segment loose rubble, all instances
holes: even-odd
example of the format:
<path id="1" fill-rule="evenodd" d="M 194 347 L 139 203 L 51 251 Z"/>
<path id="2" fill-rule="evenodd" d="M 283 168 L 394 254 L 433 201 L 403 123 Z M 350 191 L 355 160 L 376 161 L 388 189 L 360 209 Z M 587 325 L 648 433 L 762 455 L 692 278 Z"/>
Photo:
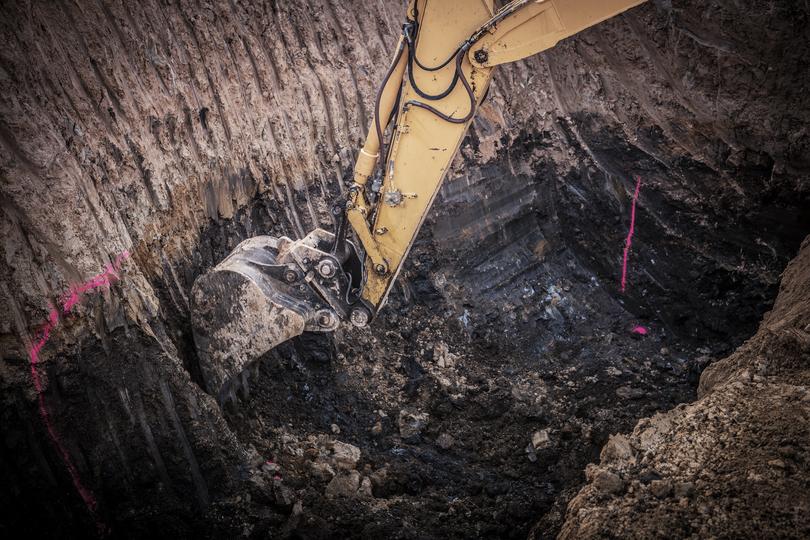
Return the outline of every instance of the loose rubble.
<path id="1" fill-rule="evenodd" d="M 639 421 L 630 435 L 612 435 L 600 454 L 600 465 L 588 465 L 588 485 L 571 501 L 561 539 L 599 538 L 607 536 L 630 538 L 661 536 L 708 538 L 742 538 L 755 533 L 763 537 L 804 538 L 810 533 L 810 492 L 805 488 L 810 479 L 810 429 L 806 420 L 810 417 L 810 312 L 810 237 L 806 239 L 799 255 L 787 268 L 774 309 L 767 315 L 756 335 L 730 356 L 711 365 L 700 378 L 700 399 Z"/>

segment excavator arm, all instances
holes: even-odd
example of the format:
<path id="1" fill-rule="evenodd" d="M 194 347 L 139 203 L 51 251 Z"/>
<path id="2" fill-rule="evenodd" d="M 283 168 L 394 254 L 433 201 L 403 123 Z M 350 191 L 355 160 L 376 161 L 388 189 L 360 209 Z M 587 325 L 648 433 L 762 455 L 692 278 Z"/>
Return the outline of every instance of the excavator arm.
<path id="1" fill-rule="evenodd" d="M 234 397 L 234 388 L 246 388 L 248 368 L 257 359 L 278 344 L 305 331 L 332 331 L 343 319 L 361 327 L 369 323 L 383 305 L 480 104 L 487 92 L 495 66 L 525 58 L 553 47 L 557 42 L 643 2 L 645 0 L 515 0 L 496 10 L 492 0 L 411 0 L 392 62 L 375 97 L 375 112 L 364 146 L 360 149 L 347 199 L 332 208 L 338 224 L 334 233 L 317 228 L 302 239 L 257 237 L 244 241 L 218 266 L 198 279 L 192 290 L 192 323 L 201 369 L 209 390 L 223 401 Z M 346 237 L 350 224 L 363 251 Z"/>
<path id="2" fill-rule="evenodd" d="M 412 0 L 408 9 L 408 15 L 393 63 L 378 95 L 375 117 L 356 164 L 354 182 L 347 210 L 349 220 L 366 253 L 367 280 L 362 292 L 363 299 L 376 310 L 383 304 L 434 200 L 482 99 L 487 91 L 495 66 L 524 58 L 553 47 L 559 41 L 640 3 L 644 0 L 514 0 L 495 12 L 491 0 Z M 382 182 L 373 205 L 369 203 L 369 183 L 378 161 Z M 384 158 L 380 161 L 382 133 L 391 117 L 397 118 Z"/>

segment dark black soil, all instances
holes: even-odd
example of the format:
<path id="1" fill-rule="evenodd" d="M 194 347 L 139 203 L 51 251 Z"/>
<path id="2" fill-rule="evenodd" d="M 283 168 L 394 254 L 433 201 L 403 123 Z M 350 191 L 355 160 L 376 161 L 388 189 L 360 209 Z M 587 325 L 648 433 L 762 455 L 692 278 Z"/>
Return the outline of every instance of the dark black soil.
<path id="1" fill-rule="evenodd" d="M 454 309 L 428 278 L 435 263 L 431 242 L 421 241 L 412 256 L 410 279 L 402 283 L 375 324 L 365 332 L 347 329 L 331 340 L 323 336 L 306 336 L 289 343 L 265 360 L 248 396 L 226 418 L 239 437 L 256 449 L 258 496 L 241 511 L 250 513 L 267 504 L 275 509 L 272 516 L 225 520 L 213 536 L 236 533 L 249 521 L 251 530 L 281 532 L 298 537 L 429 538 L 524 537 L 543 515 L 551 538 L 560 526 L 566 502 L 584 481 L 584 465 L 595 460 L 608 435 L 631 429 L 639 418 L 693 399 L 701 354 L 661 329 L 642 320 L 649 333 L 642 336 L 631 331 L 639 322 L 595 284 L 588 272 L 578 267 L 569 279 L 539 281 L 528 318 L 516 301 L 500 312 L 481 313 L 470 306 Z M 363 451 L 357 469 L 373 480 L 373 498 L 328 498 L 325 493 L 329 478 L 314 478 L 309 467 L 327 438 L 353 444 Z M 403 410 L 430 415 L 419 435 L 402 436 L 397 422 Z M 443 343 L 456 358 L 454 367 L 439 367 Z M 271 480 L 276 471 L 260 473 L 265 458 L 279 464 L 281 480 Z M 549 445 L 533 449 L 533 433 L 546 430 Z M 294 500 L 301 500 L 303 513 L 289 518 Z M 277 492 L 281 484 L 290 490 L 279 508 Z M 439 445 L 449 434 L 453 442 L 447 449 Z"/>

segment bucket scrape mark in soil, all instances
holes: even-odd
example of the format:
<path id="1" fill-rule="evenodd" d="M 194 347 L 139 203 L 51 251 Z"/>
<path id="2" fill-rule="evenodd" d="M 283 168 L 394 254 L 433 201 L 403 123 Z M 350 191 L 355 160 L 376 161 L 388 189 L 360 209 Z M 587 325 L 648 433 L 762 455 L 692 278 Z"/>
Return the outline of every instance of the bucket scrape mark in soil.
<path id="1" fill-rule="evenodd" d="M 97 502 L 94 495 L 83 483 L 79 473 L 52 422 L 45 403 L 43 392 L 43 385 L 38 371 L 39 357 L 52 332 L 58 324 L 60 316 L 58 308 L 52 308 L 47 319 L 38 334 L 40 338 L 35 341 L 29 352 L 32 381 L 37 394 L 39 414 L 53 444 L 68 471 L 76 490 L 96 522 L 97 527 L 100 533 L 106 532 L 107 528 L 96 514 Z M 129 252 L 125 251 L 116 257 L 113 263 L 107 265 L 104 272 L 98 274 L 82 284 L 71 286 L 68 293 L 64 295 L 61 304 L 61 310 L 63 314 L 68 314 L 80 302 L 81 295 L 102 287 L 109 287 L 117 278 L 122 264 L 129 256 Z"/>

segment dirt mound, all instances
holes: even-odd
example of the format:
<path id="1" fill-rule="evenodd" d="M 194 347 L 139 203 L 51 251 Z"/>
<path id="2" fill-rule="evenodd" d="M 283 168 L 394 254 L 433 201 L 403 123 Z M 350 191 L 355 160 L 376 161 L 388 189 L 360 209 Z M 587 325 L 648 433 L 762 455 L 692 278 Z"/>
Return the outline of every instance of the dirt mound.
<path id="1" fill-rule="evenodd" d="M 774 309 L 767 314 L 757 334 L 730 356 L 711 365 L 701 376 L 699 401 L 640 421 L 630 436 L 616 435 L 602 450 L 600 464 L 587 466 L 589 484 L 571 501 L 561 535 L 563 539 L 604 537 L 637 538 L 663 537 L 728 538 L 759 537 L 806 538 L 810 535 L 810 412 L 810 236 L 799 254 L 786 269 Z"/>

